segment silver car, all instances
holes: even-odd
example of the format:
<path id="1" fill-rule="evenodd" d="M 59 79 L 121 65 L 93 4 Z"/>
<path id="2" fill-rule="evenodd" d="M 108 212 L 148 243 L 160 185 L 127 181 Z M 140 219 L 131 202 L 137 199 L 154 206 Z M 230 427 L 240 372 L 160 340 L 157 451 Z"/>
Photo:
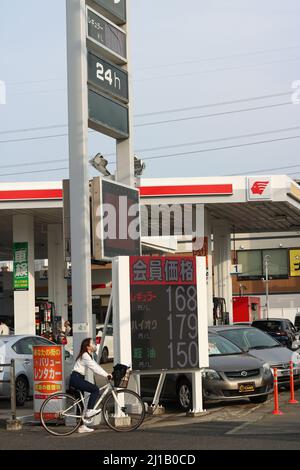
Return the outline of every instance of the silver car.
<path id="1" fill-rule="evenodd" d="M 10 363 L 11 359 L 15 360 L 16 394 L 16 401 L 18 406 L 22 406 L 28 398 L 33 395 L 33 346 L 50 345 L 55 344 L 48 339 L 37 336 L 23 335 L 16 335 L 14 336 L 0 336 L 0 364 L 6 364 Z M 10 383 L 0 383 L 0 396 L 6 397 L 10 397 Z M 65 364 L 65 376 L 67 381 L 70 374 L 70 370 L 72 363 L 70 354 L 65 352 L 66 359 Z M 9 380 L 10 376 L 10 369 L 7 367 L 0 367 L 0 380 Z"/>
<path id="2" fill-rule="evenodd" d="M 224 401 L 239 400 L 247 398 L 253 403 L 262 403 L 267 400 L 268 394 L 273 392 L 273 377 L 269 364 L 258 359 L 242 351 L 238 346 L 216 334 L 209 334 L 208 338 L 209 356 L 209 368 L 203 370 L 203 397 L 205 402 L 212 401 Z M 178 403 L 183 410 L 188 410 L 192 408 L 192 381 L 190 373 L 181 373 L 179 374 L 167 374 L 161 396 L 161 399 L 177 399 Z M 153 397 L 159 376 L 145 375 L 141 377 L 141 392 L 143 397 Z"/>
<path id="3" fill-rule="evenodd" d="M 292 359 L 295 364 L 294 369 L 294 376 L 295 388 L 300 387 L 300 356 L 297 352 L 293 352 L 266 333 L 252 326 L 230 326 L 226 325 L 222 326 L 209 327 L 209 331 L 218 334 L 237 345 L 243 350 L 253 356 L 270 364 L 273 370 L 276 367 L 278 371 L 278 384 L 282 387 L 289 388 L 290 378 L 289 363 Z"/>

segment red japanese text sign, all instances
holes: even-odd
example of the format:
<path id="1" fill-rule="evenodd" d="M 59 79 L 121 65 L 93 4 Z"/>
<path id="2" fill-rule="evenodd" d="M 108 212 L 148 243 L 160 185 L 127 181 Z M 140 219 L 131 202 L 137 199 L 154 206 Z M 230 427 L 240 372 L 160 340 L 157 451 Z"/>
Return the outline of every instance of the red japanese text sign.
<path id="1" fill-rule="evenodd" d="M 39 413 L 42 402 L 51 394 L 64 391 L 64 350 L 63 346 L 53 344 L 48 346 L 33 346 L 33 368 L 34 390 L 34 404 L 35 418 L 39 420 Z"/>

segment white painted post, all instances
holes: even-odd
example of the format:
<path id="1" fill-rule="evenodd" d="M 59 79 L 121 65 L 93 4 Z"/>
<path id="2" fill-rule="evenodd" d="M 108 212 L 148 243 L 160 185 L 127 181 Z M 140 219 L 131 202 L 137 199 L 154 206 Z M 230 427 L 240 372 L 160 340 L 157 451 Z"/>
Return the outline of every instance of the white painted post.
<path id="1" fill-rule="evenodd" d="M 198 326 L 198 338 L 199 360 L 199 364 L 201 369 L 209 366 L 208 349 L 208 324 L 207 301 L 206 269 L 206 261 L 205 257 L 196 257 L 197 279 L 197 292 Z M 192 373 L 192 383 L 193 405 L 193 411 L 186 413 L 191 416 L 196 416 L 204 411 L 203 409 L 202 388 L 202 372 L 200 370 Z"/>
<path id="2" fill-rule="evenodd" d="M 73 321 L 74 355 L 78 353 L 81 342 L 86 337 L 92 337 L 92 313 L 91 290 L 91 264 L 90 231 L 89 188 L 88 161 L 88 107 L 87 74 L 86 22 L 86 15 L 85 0 L 66 0 L 67 26 L 67 54 L 68 78 L 69 141 L 70 192 L 71 232 L 72 266 L 72 299 Z"/>
<path id="3" fill-rule="evenodd" d="M 229 225 L 226 221 L 219 221 L 214 223 L 213 231 L 214 253 L 214 288 L 215 296 L 225 298 L 227 311 L 229 312 L 229 323 L 233 323 L 232 294 L 231 263 L 231 233 Z"/>
<path id="4" fill-rule="evenodd" d="M 205 226 L 204 227 L 204 233 L 208 240 L 208 264 L 207 287 L 207 305 L 208 325 L 213 326 L 213 280 L 212 269 L 213 271 L 212 262 L 212 253 L 211 230 L 211 220 L 210 215 L 207 209 L 205 209 L 204 222 Z"/>
<path id="5" fill-rule="evenodd" d="M 128 73 L 128 94 L 129 98 L 128 109 L 129 131 L 129 139 L 117 140 L 116 149 L 117 164 L 116 169 L 116 181 L 133 187 L 135 186 L 134 173 L 134 162 L 133 139 L 132 110 L 131 102 L 132 92 L 132 79 L 130 67 L 130 43 L 129 39 L 130 13 L 130 1 L 126 0 L 127 19 L 126 21 L 125 30 L 127 34 L 127 64 L 123 67 Z"/>
<path id="6" fill-rule="evenodd" d="M 28 242 L 28 263 L 29 285 L 28 291 L 18 291 L 14 292 L 14 326 L 15 334 L 26 334 L 35 335 L 35 280 L 34 257 L 34 220 L 32 216 L 22 215 L 13 215 L 13 242 Z"/>
<path id="7" fill-rule="evenodd" d="M 63 326 L 65 321 L 68 320 L 68 300 L 67 279 L 65 279 L 65 265 L 63 249 L 63 229 L 61 224 L 49 224 L 48 227 L 48 300 L 54 302 L 55 306 L 56 314 L 61 317 L 62 325 Z"/>
<path id="8" fill-rule="evenodd" d="M 125 256 L 113 258 L 112 271 L 113 299 L 113 310 L 114 352 L 114 363 L 121 363 L 132 367 L 131 346 L 131 333 L 130 310 L 130 282 L 129 261 L 129 257 Z"/>

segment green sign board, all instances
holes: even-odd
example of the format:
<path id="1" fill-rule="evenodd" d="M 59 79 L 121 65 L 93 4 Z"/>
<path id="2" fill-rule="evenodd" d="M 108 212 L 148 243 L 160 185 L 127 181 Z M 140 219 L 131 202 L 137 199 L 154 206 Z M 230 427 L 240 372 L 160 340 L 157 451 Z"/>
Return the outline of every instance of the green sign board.
<path id="1" fill-rule="evenodd" d="M 128 103 L 128 76 L 127 72 L 107 61 L 98 55 L 88 51 L 88 80 L 90 84 L 113 96 L 114 97 Z"/>
<path id="2" fill-rule="evenodd" d="M 14 291 L 25 291 L 29 289 L 29 285 L 28 262 L 28 242 L 23 242 L 21 243 L 13 243 L 13 254 L 14 270 L 13 285 Z"/>
<path id="3" fill-rule="evenodd" d="M 95 4 L 99 7 L 100 11 L 107 15 L 109 18 L 117 24 L 124 24 L 126 21 L 126 0 L 93 0 Z"/>
<path id="4" fill-rule="evenodd" d="M 126 34 L 122 29 L 115 25 L 91 8 L 87 7 L 87 38 L 95 44 L 101 47 L 102 53 L 107 55 L 118 63 L 127 63 L 127 55 Z"/>
<path id="5" fill-rule="evenodd" d="M 99 93 L 94 92 L 93 90 L 89 90 L 88 93 L 89 117 L 89 127 L 93 129 L 116 139 L 125 139 L 129 137 L 129 127 L 128 108 L 125 106 Z"/>

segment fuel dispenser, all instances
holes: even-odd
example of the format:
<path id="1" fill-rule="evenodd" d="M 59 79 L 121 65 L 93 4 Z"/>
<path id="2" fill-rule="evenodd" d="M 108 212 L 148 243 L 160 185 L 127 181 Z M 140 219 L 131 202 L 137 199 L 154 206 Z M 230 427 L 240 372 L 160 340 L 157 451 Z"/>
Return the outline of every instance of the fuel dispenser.
<path id="1" fill-rule="evenodd" d="M 227 312 L 226 303 L 225 299 L 220 297 L 213 297 L 213 314 L 214 324 L 215 326 L 220 325 L 224 325 L 229 324 L 229 312 Z"/>
<path id="2" fill-rule="evenodd" d="M 36 334 L 47 338 L 53 341 L 56 337 L 58 325 L 56 320 L 55 313 L 55 307 L 53 302 L 45 301 L 41 300 L 37 300 L 35 308 L 35 320 Z"/>

